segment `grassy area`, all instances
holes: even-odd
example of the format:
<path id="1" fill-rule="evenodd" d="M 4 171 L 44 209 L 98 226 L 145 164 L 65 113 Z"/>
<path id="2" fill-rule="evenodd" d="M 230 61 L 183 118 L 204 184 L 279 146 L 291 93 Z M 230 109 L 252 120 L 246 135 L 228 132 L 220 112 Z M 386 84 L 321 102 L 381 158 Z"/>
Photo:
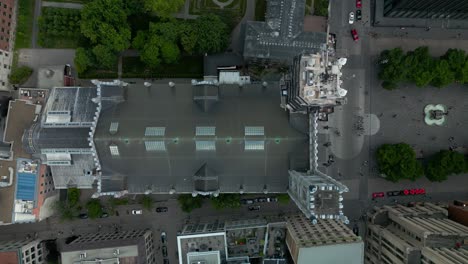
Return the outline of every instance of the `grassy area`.
<path id="1" fill-rule="evenodd" d="M 328 9 L 329 1 L 327 0 L 314 0 L 314 15 L 319 16 L 329 17 L 328 16 Z"/>
<path id="2" fill-rule="evenodd" d="M 256 1 L 255 12 L 255 21 L 265 21 L 265 15 L 267 4 L 267 0 L 258 0 Z"/>
<path id="3" fill-rule="evenodd" d="M 38 41 L 40 46 L 46 48 L 77 48 L 79 40 L 81 35 L 80 30 L 81 13 L 80 10 L 50 7 L 43 7 L 41 16 L 39 19 L 39 32 Z"/>
<path id="4" fill-rule="evenodd" d="M 310 15 L 311 13 L 311 11 L 313 0 L 306 0 L 305 11 L 305 15 Z"/>
<path id="5" fill-rule="evenodd" d="M 34 10 L 35 0 L 19 0 L 19 7 L 16 34 L 15 46 L 15 50 L 23 48 L 27 48 L 31 47 L 31 40 L 33 23 L 34 15 Z"/>
<path id="6" fill-rule="evenodd" d="M 144 63 L 140 61 L 139 57 L 123 57 L 122 64 L 122 77 L 125 78 L 201 78 L 203 75 L 203 56 L 185 56 L 180 59 L 178 63 L 174 64 L 167 64 L 161 65 L 155 69 L 151 69 L 147 67 Z"/>
<path id="7" fill-rule="evenodd" d="M 52 0 L 49 2 L 53 2 L 68 3 L 73 3 L 84 4 L 91 1 L 92 0 Z"/>
<path id="8" fill-rule="evenodd" d="M 235 0 L 230 4 L 226 6 L 222 9 L 216 4 L 211 0 L 190 0 L 189 13 L 193 15 L 199 15 L 206 14 L 214 12 L 216 13 L 224 11 L 233 11 L 242 17 L 244 14 L 246 6 L 246 0 Z"/>

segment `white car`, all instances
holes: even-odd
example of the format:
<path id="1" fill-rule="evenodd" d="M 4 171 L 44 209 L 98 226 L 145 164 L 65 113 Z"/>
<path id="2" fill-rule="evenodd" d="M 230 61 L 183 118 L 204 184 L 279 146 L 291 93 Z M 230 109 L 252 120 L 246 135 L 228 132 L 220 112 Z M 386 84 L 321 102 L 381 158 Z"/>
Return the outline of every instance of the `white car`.
<path id="1" fill-rule="evenodd" d="M 143 211 L 141 210 L 132 210 L 132 214 L 135 215 L 141 215 Z"/>
<path id="2" fill-rule="evenodd" d="M 349 15 L 349 24 L 353 24 L 354 22 L 355 17 L 354 12 L 350 12 Z"/>

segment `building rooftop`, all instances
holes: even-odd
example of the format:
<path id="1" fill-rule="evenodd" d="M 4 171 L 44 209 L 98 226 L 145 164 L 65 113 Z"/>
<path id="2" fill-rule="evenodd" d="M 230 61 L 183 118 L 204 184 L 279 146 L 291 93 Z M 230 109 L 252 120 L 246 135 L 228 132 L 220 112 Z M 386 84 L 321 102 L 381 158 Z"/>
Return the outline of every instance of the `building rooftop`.
<path id="1" fill-rule="evenodd" d="M 7 223 L 11 223 L 13 215 L 14 207 L 15 193 L 17 181 L 16 172 L 17 165 L 16 158 L 31 158 L 31 155 L 24 151 L 21 143 L 23 131 L 27 129 L 32 123 L 37 112 L 37 107 L 25 101 L 20 100 L 10 101 L 8 114 L 6 122 L 4 137 L 4 142 L 8 142 L 12 144 L 12 151 L 13 155 L 12 160 L 0 160 L 0 175 L 8 177 L 4 180 L 8 180 L 5 187 L 0 187 L 0 222 Z"/>
<path id="2" fill-rule="evenodd" d="M 19 251 L 16 250 L 12 251 L 0 252 L 0 263 L 7 264 L 19 264 L 20 262 L 18 256 L 18 252 Z"/>
<path id="3" fill-rule="evenodd" d="M 222 263 L 221 261 L 226 259 L 226 236 L 224 232 L 217 233 L 212 233 L 192 235 L 186 235 L 178 236 L 177 240 L 179 256 L 179 263 L 183 264 L 187 264 L 198 263 L 198 261 L 206 261 L 206 264 L 218 264 Z"/>
<path id="4" fill-rule="evenodd" d="M 325 32 L 303 32 L 305 5 L 307 0 L 272 0 L 267 2 L 267 8 L 265 18 L 265 22 L 250 21 L 246 24 L 246 28 L 244 44 L 244 57 L 267 59 L 290 60 L 295 56 L 302 53 L 310 52 L 315 53 L 326 48 L 327 36 Z"/>
<path id="5" fill-rule="evenodd" d="M 125 181 L 129 192 L 142 193 L 148 190 L 167 193 L 173 188 L 178 192 L 185 192 L 212 190 L 218 185 L 220 192 L 238 192 L 242 187 L 245 192 L 261 192 L 266 188 L 272 192 L 284 192 L 287 187 L 287 173 L 289 168 L 306 168 L 308 164 L 308 135 L 299 132 L 290 126 L 288 114 L 279 107 L 280 95 L 277 83 L 271 83 L 267 88 L 260 85 L 250 85 L 240 88 L 236 85 L 206 86 L 205 92 L 200 93 L 200 88 L 182 81 L 172 88 L 166 84 L 156 83 L 149 88 L 136 83 L 127 89 L 126 101 L 101 112 L 94 138 L 104 177 Z M 218 100 L 208 107 L 200 107 L 195 97 L 200 95 L 203 101 L 219 94 Z M 118 182 L 113 181 L 112 186 L 122 186 Z M 102 181 L 102 188 L 106 188 L 106 182 Z"/>
<path id="6" fill-rule="evenodd" d="M 98 105 L 91 100 L 97 97 L 97 89 L 94 87 L 55 87 L 50 92 L 42 117 L 42 126 L 63 127 L 63 126 L 86 127 L 90 127 L 95 117 Z"/>

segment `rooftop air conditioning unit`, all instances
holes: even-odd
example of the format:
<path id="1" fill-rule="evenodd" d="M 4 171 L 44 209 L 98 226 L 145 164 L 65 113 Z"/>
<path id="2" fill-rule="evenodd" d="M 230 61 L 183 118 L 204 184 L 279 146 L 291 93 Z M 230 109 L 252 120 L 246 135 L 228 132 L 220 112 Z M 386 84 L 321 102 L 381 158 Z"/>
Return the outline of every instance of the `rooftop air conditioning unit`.
<path id="1" fill-rule="evenodd" d="M 81 252 L 83 253 L 80 253 L 79 257 L 80 255 L 80 259 L 85 259 L 87 255 L 86 256 L 86 252 Z"/>

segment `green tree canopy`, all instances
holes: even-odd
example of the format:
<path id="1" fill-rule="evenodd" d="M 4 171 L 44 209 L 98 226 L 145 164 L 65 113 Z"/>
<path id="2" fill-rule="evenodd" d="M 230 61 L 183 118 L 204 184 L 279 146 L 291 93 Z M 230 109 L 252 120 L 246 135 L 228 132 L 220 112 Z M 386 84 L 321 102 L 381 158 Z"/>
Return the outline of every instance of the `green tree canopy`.
<path id="1" fill-rule="evenodd" d="M 110 49 L 106 46 L 102 45 L 97 45 L 91 50 L 94 55 L 98 64 L 105 68 L 110 69 L 115 68 L 117 64 L 117 60 L 118 58 L 116 54 Z"/>
<path id="2" fill-rule="evenodd" d="M 449 62 L 446 60 L 441 59 L 437 62 L 435 67 L 433 71 L 433 78 L 431 84 L 439 88 L 446 86 L 454 82 L 455 80 L 455 75 L 450 68 Z"/>
<path id="3" fill-rule="evenodd" d="M 432 71 L 434 64 L 434 59 L 430 56 L 428 47 L 424 46 L 425 47 L 419 47 L 412 52 L 408 52 L 405 59 L 405 70 L 407 71 L 406 78 L 410 81 L 414 82 L 417 86 L 421 87 L 426 86 L 432 81 L 433 76 Z"/>
<path id="4" fill-rule="evenodd" d="M 153 207 L 153 201 L 152 197 L 148 195 L 145 195 L 141 197 L 140 202 L 142 204 L 143 208 L 147 209 L 149 212 Z"/>
<path id="5" fill-rule="evenodd" d="M 76 49 L 75 53 L 74 64 L 78 73 L 83 73 L 93 65 L 94 56 L 91 51 L 81 47 Z"/>
<path id="6" fill-rule="evenodd" d="M 132 42 L 132 47 L 140 51 L 143 50 L 148 38 L 147 39 L 148 32 L 146 31 L 139 30 L 134 38 Z"/>
<path id="7" fill-rule="evenodd" d="M 231 208 L 233 209 L 238 208 L 241 206 L 240 201 L 240 195 L 238 194 L 221 194 L 217 197 L 211 197 L 211 203 L 215 209 L 219 209 L 218 210 L 227 208 Z"/>
<path id="8" fill-rule="evenodd" d="M 181 9 L 185 2 L 185 0 L 144 0 L 144 6 L 147 11 L 153 12 L 157 14 L 158 16 L 167 17 L 173 14 L 173 13 L 177 13 Z"/>
<path id="9" fill-rule="evenodd" d="M 162 58 L 165 63 L 170 64 L 177 62 L 178 59 L 180 54 L 180 51 L 177 45 L 177 44 L 174 43 L 166 40 L 162 40 L 160 43 L 160 51 Z"/>
<path id="10" fill-rule="evenodd" d="M 382 51 L 379 60 L 380 69 L 379 74 L 379 78 L 384 81 L 391 83 L 396 83 L 403 80 L 405 77 L 405 68 L 401 66 L 404 64 L 405 58 L 405 54 L 401 48 L 394 48 L 396 49 Z"/>
<path id="11" fill-rule="evenodd" d="M 82 10 L 81 31 L 83 35 L 90 39 L 92 44 L 101 44 L 108 47 L 111 50 L 115 52 L 119 52 L 128 48 L 130 43 L 131 35 L 130 27 L 127 21 L 127 15 L 124 4 L 122 0 L 95 0 L 86 4 Z"/>
<path id="12" fill-rule="evenodd" d="M 379 147 L 377 151 L 377 160 L 380 173 L 385 175 L 385 178 L 390 181 L 395 182 L 399 181 L 401 179 L 409 179 L 413 181 L 423 175 L 423 168 L 420 162 L 416 158 L 414 150 L 407 144 L 403 143 L 397 144 L 384 144 Z"/>
<path id="13" fill-rule="evenodd" d="M 80 197 L 80 190 L 76 188 L 68 188 L 67 191 L 67 201 L 69 206 L 73 207 L 77 205 L 79 201 Z"/>
<path id="14" fill-rule="evenodd" d="M 178 201 L 181 207 L 182 211 L 189 213 L 195 209 L 200 208 L 202 207 L 203 203 L 203 197 L 198 196 L 196 197 L 192 197 L 192 195 L 188 194 L 183 194 L 178 196 Z"/>
<path id="15" fill-rule="evenodd" d="M 161 40 L 156 36 L 150 36 L 143 48 L 144 49 L 140 51 L 140 59 L 150 67 L 154 68 L 160 65 L 161 64 L 160 51 L 160 44 Z"/>
<path id="16" fill-rule="evenodd" d="M 465 172 L 467 164 L 464 155 L 455 151 L 442 150 L 431 157 L 426 167 L 426 176 L 430 181 L 434 181 L 439 182 L 447 180 L 448 176 L 452 174 L 459 174 Z"/>
<path id="17" fill-rule="evenodd" d="M 99 199 L 90 199 L 86 204 L 86 206 L 88 213 L 89 218 L 93 219 L 101 217 L 103 213 L 102 208 L 102 206 Z"/>
<path id="18" fill-rule="evenodd" d="M 221 17 L 211 14 L 199 16 L 193 23 L 193 29 L 197 37 L 196 45 L 196 49 L 197 53 L 201 54 L 208 53 L 215 53 L 223 51 L 226 47 L 228 43 L 228 38 L 229 32 L 227 32 L 227 25 L 219 18 Z"/>
<path id="19" fill-rule="evenodd" d="M 8 78 L 9 78 L 9 82 L 12 84 L 22 84 L 25 82 L 26 82 L 33 72 L 33 69 L 27 66 L 22 66 L 18 67 L 14 66 L 12 69 L 10 74 Z"/>
<path id="20" fill-rule="evenodd" d="M 463 69 L 465 66 L 467 62 L 467 57 L 464 50 L 456 49 L 449 49 L 442 58 L 442 59 L 447 61 L 451 71 L 454 73 L 456 81 L 457 80 L 463 82 L 464 78 L 463 73 Z"/>

